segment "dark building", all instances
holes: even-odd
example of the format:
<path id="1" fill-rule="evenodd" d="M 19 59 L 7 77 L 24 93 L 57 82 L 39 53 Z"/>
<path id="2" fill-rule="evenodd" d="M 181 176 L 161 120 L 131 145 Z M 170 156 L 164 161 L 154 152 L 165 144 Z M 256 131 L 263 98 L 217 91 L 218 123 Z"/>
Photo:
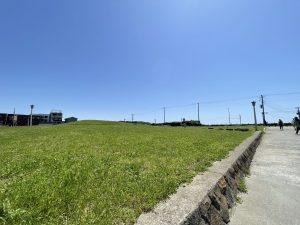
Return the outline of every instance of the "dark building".
<path id="1" fill-rule="evenodd" d="M 65 119 L 65 123 L 74 122 L 75 122 L 79 119 L 74 117 L 70 117 Z"/>
<path id="2" fill-rule="evenodd" d="M 28 125 L 29 117 L 28 115 L 11 114 L 1 113 L 0 116 L 0 125 L 15 126 L 23 126 Z"/>
<path id="3" fill-rule="evenodd" d="M 7 113 L 0 113 L 0 125 L 7 125 L 8 115 Z"/>
<path id="4" fill-rule="evenodd" d="M 1 113 L 0 116 L 0 125 L 6 125 L 7 117 L 8 115 L 5 113 Z"/>
<path id="5" fill-rule="evenodd" d="M 14 114 L 0 113 L 0 125 L 11 126 L 28 126 L 30 123 L 30 115 Z M 49 114 L 33 114 L 32 117 L 32 125 L 47 124 L 47 123 L 52 124 L 58 124 L 62 123 L 62 119 L 63 115 L 61 111 L 53 111 Z"/>
<path id="6" fill-rule="evenodd" d="M 30 116 L 28 115 L 17 115 L 17 121 L 15 125 L 18 126 L 27 126 L 29 124 Z M 37 125 L 35 123 L 37 122 L 33 119 L 33 125 Z"/>
<path id="7" fill-rule="evenodd" d="M 50 115 L 48 114 L 35 114 L 33 115 L 33 119 L 36 118 L 37 118 L 41 124 L 44 124 L 49 123 L 49 119 Z"/>

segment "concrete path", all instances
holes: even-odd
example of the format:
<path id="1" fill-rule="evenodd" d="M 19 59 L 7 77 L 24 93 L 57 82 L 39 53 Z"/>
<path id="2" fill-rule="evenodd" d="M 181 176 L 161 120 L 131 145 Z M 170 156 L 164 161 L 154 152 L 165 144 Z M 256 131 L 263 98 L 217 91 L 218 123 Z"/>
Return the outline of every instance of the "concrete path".
<path id="1" fill-rule="evenodd" d="M 300 225 L 300 135 L 296 135 L 292 127 L 280 131 L 279 128 L 268 128 L 254 157 L 250 170 L 250 177 L 246 179 L 248 193 L 242 196 L 242 204 L 238 204 L 232 215 L 230 225 Z"/>

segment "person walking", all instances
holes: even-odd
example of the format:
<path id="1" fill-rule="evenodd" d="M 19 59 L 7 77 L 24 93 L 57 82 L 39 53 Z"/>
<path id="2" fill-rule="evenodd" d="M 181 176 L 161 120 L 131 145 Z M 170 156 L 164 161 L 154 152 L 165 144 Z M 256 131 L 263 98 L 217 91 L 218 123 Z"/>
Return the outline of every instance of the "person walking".
<path id="1" fill-rule="evenodd" d="M 283 130 L 283 125 L 284 125 L 282 120 L 280 119 L 279 118 L 278 124 L 280 128 L 280 130 Z"/>
<path id="2" fill-rule="evenodd" d="M 300 121 L 298 117 L 295 117 L 292 122 L 293 125 L 295 129 L 297 135 L 299 133 L 300 127 Z"/>

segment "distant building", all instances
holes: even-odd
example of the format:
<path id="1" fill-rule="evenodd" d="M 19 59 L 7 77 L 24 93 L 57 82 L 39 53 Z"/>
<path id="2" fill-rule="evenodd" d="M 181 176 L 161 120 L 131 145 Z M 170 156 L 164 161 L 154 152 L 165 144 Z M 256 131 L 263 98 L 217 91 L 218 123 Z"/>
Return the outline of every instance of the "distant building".
<path id="1" fill-rule="evenodd" d="M 68 117 L 70 118 L 66 118 L 65 121 L 67 123 L 71 122 L 75 122 L 78 121 L 78 118 L 72 117 Z"/>
<path id="2" fill-rule="evenodd" d="M 30 116 L 29 115 L 25 115 L 17 114 L 16 117 L 17 117 L 14 126 L 25 126 L 29 125 L 30 120 Z M 38 120 L 33 118 L 33 125 L 37 125 L 38 124 Z"/>
<path id="3" fill-rule="evenodd" d="M 63 116 L 62 111 L 58 110 L 54 110 L 50 112 L 49 118 L 49 122 L 52 123 L 62 123 Z"/>
<path id="4" fill-rule="evenodd" d="M 63 122 L 63 115 L 62 111 L 56 110 L 55 111 L 51 111 L 50 114 L 33 114 L 32 117 L 32 123 L 33 125 L 46 124 L 59 124 Z M 13 126 L 26 126 L 30 124 L 30 115 L 14 114 L 0 113 L 0 125 Z"/>
<path id="5" fill-rule="evenodd" d="M 29 117 L 28 115 L 14 114 L 12 114 L 0 113 L 0 123 L 1 125 L 14 126 L 24 126 L 28 125 Z M 34 123 L 34 120 L 33 121 Z"/>
<path id="6" fill-rule="evenodd" d="M 0 113 L 0 125 L 6 125 L 7 124 L 8 114 L 6 113 Z"/>
<path id="7" fill-rule="evenodd" d="M 38 119 L 40 123 L 49 123 L 50 119 L 50 114 L 34 114 L 33 117 L 34 118 Z"/>

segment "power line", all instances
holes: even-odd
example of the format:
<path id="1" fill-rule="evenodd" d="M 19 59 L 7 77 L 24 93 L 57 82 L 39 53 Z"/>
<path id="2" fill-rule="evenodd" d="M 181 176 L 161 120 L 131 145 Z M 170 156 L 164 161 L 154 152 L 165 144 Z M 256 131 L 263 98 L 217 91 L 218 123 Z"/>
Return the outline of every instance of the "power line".
<path id="1" fill-rule="evenodd" d="M 177 108 L 181 108 L 193 106 L 197 105 L 197 103 L 189 103 L 191 104 L 181 105 L 169 106 L 163 107 L 167 109 Z"/>
<path id="2" fill-rule="evenodd" d="M 293 110 L 292 106 L 291 108 L 287 108 L 277 105 L 276 106 L 272 103 L 271 105 L 268 101 L 267 104 L 265 101 L 265 105 L 269 107 L 270 108 L 275 109 L 273 110 L 284 111 L 291 111 Z"/>
<path id="3" fill-rule="evenodd" d="M 140 113 L 136 113 L 135 115 L 141 116 L 150 114 L 155 113 L 161 111 L 161 108 L 158 109 L 149 111 L 142 112 Z"/>
<path id="4" fill-rule="evenodd" d="M 277 96 L 292 95 L 296 95 L 300 94 L 300 92 L 290 92 L 288 93 L 275 93 L 263 95 L 266 97 L 267 96 Z"/>
<path id="5" fill-rule="evenodd" d="M 263 121 L 265 124 L 265 112 L 264 105 L 265 105 L 271 108 L 270 104 L 266 104 L 266 102 L 263 97 L 276 96 L 291 95 L 295 95 L 300 94 L 300 92 L 290 92 L 288 93 L 273 93 L 259 96 L 257 95 L 253 96 L 249 96 L 236 98 L 222 99 L 207 101 L 198 101 L 197 103 L 193 103 L 180 105 L 167 106 L 159 108 L 155 110 L 139 113 L 134 114 L 134 115 L 138 115 L 140 116 L 148 114 L 155 113 L 161 110 L 162 108 L 164 111 L 164 123 L 166 118 L 165 117 L 166 109 L 183 108 L 187 107 L 196 106 L 198 107 L 197 110 L 198 121 L 200 121 L 200 111 L 199 113 L 200 104 L 202 105 L 211 104 L 215 104 L 233 102 L 245 100 L 261 99 L 263 112 L 262 111 L 263 117 Z M 290 111 L 286 111 L 275 109 L 275 107 L 272 108 L 274 109 L 283 112 L 290 113 Z"/>
<path id="6" fill-rule="evenodd" d="M 293 111 L 272 111 L 268 112 L 268 116 L 270 113 L 285 114 L 295 114 L 295 112 Z"/>
<path id="7" fill-rule="evenodd" d="M 273 117 L 271 118 L 277 119 L 281 117 L 282 119 L 282 117 L 286 119 L 287 121 L 293 117 L 294 116 L 286 115 L 282 115 L 282 113 L 271 112 L 267 114 L 269 115 L 267 116 Z"/>
<path id="8" fill-rule="evenodd" d="M 237 101 L 244 100 L 252 100 L 254 98 L 259 98 L 259 96 L 249 96 L 247 97 L 242 97 L 238 98 L 226 99 L 218 100 L 208 101 L 198 102 L 201 104 L 210 104 L 221 103 L 225 103 Z"/>
<path id="9" fill-rule="evenodd" d="M 265 104 L 267 107 L 272 109 L 276 111 L 275 112 L 290 113 L 292 113 L 293 112 L 294 114 L 294 110 L 282 110 L 276 107 L 272 106 L 268 103 L 265 103 Z"/>
<path id="10" fill-rule="evenodd" d="M 182 108 L 186 107 L 193 106 L 200 104 L 208 104 L 221 103 L 225 103 L 237 101 L 244 100 L 252 100 L 253 98 L 257 98 L 260 96 L 250 96 L 246 97 L 234 98 L 228 99 L 224 99 L 208 101 L 200 101 L 196 103 L 193 103 L 181 105 L 168 106 L 164 107 L 167 109 L 176 108 Z"/>

